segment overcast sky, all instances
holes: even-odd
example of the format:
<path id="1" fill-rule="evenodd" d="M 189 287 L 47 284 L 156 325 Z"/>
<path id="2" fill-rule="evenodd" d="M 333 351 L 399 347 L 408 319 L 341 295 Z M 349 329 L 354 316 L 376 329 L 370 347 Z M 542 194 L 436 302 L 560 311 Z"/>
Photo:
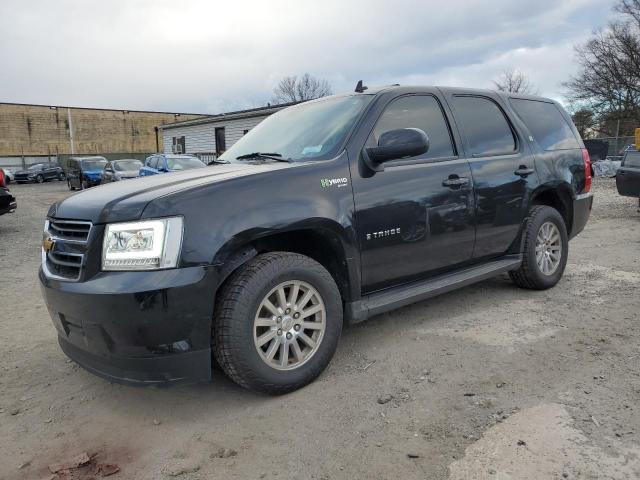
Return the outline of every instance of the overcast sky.
<path id="1" fill-rule="evenodd" d="M 261 106 L 271 99 L 273 86 L 284 76 L 307 72 L 329 81 L 335 93 L 353 90 L 358 79 L 364 79 L 366 85 L 405 84 L 428 84 L 490 88 L 494 79 L 506 68 L 517 68 L 527 74 L 543 95 L 561 99 L 563 82 L 575 69 L 573 46 L 584 41 L 591 32 L 603 26 L 612 14 L 612 0 L 447 0 L 443 1 L 251 0 L 235 1 L 181 0 L 0 0 L 0 101 L 10 102 L 212 113 Z"/>

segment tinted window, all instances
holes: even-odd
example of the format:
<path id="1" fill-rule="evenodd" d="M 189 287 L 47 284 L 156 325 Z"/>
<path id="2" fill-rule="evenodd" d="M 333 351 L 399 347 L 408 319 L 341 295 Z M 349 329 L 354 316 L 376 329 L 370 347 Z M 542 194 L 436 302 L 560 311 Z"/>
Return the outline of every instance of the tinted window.
<path id="1" fill-rule="evenodd" d="M 113 163 L 113 165 L 116 171 L 130 171 L 139 170 L 142 165 L 141 161 L 135 160 L 121 160 Z"/>
<path id="2" fill-rule="evenodd" d="M 466 96 L 454 96 L 454 103 L 457 117 L 466 136 L 472 155 L 477 156 L 485 156 L 513 153 L 516 149 L 515 139 L 508 122 L 503 113 L 496 103 L 486 98 Z"/>
<path id="3" fill-rule="evenodd" d="M 628 151 L 625 155 L 623 161 L 623 166 L 628 167 L 636 168 L 640 168 L 640 151 Z"/>
<path id="4" fill-rule="evenodd" d="M 454 155 L 454 151 L 448 127 L 439 103 L 434 97 L 425 95 L 402 97 L 391 102 L 386 108 L 377 122 L 369 141 L 368 145 L 376 145 L 380 135 L 390 130 L 405 128 L 418 128 L 424 131 L 428 136 L 430 145 L 428 152 L 420 158 L 429 158 L 450 157 Z"/>
<path id="5" fill-rule="evenodd" d="M 580 147 L 570 126 L 562 115 L 555 104 L 551 103 L 520 99 L 511 99 L 511 103 L 514 109 L 528 127 L 535 140 L 542 149 L 547 150 L 572 149 Z"/>

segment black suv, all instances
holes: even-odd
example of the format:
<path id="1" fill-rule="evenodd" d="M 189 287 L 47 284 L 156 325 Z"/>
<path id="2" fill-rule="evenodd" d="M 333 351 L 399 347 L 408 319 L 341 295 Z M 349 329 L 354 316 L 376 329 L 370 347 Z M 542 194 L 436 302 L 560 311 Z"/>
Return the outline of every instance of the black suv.
<path id="1" fill-rule="evenodd" d="M 507 271 L 518 287 L 547 290 L 560 280 L 566 265 L 570 239 L 584 229 L 592 204 L 589 156 L 568 114 L 555 102 L 549 99 L 469 89 L 391 87 L 329 97 L 286 108 L 263 121 L 222 155 L 215 166 L 109 185 L 68 198 L 50 208 L 45 226 L 40 277 L 43 293 L 64 353 L 85 368 L 112 381 L 141 384 L 208 380 L 213 360 L 237 383 L 252 390 L 281 394 L 305 386 L 323 371 L 335 352 L 344 322 L 355 322 Z"/>
<path id="2" fill-rule="evenodd" d="M 43 164 L 36 164 L 29 167 L 25 170 L 17 171 L 14 176 L 16 183 L 29 183 L 33 182 L 42 183 L 48 180 L 52 180 L 56 179 L 62 181 L 66 178 L 65 173 L 61 167 L 57 165 Z"/>

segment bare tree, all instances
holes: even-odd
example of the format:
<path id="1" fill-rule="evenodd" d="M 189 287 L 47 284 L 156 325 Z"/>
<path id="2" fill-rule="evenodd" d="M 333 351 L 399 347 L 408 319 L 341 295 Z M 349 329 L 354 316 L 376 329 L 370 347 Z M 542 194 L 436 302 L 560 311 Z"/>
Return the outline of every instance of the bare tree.
<path id="1" fill-rule="evenodd" d="M 572 102 L 591 108 L 598 120 L 601 133 L 628 135 L 632 134 L 633 126 L 640 124 L 640 0 L 622 0 L 614 8 L 621 15 L 608 24 L 604 30 L 596 33 L 583 45 L 576 47 L 577 61 L 580 67 L 579 73 L 564 84 L 568 91 L 568 99 Z"/>
<path id="2" fill-rule="evenodd" d="M 511 69 L 507 69 L 502 73 L 498 79 L 493 81 L 494 85 L 497 90 L 511 93 L 530 94 L 534 95 L 538 93 L 537 88 L 532 84 L 527 76 L 519 70 Z"/>
<path id="3" fill-rule="evenodd" d="M 327 96 L 332 94 L 331 86 L 325 79 L 317 79 L 308 73 L 306 73 L 300 77 L 296 76 L 288 76 L 283 78 L 273 90 L 273 102 L 277 104 L 283 103 L 304 101 Z"/>

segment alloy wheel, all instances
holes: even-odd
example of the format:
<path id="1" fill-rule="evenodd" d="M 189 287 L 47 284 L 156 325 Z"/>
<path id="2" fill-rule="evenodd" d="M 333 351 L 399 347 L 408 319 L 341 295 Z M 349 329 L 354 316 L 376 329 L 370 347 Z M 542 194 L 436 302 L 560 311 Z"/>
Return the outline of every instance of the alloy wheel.
<path id="1" fill-rule="evenodd" d="M 317 290 L 308 283 L 297 280 L 290 280 L 277 285 L 264 297 L 259 306 L 254 321 L 254 344 L 262 360 L 271 367 L 278 370 L 291 370 L 299 367 L 308 361 L 317 351 L 323 338 L 326 327 L 326 309 L 322 298 Z"/>
<path id="2" fill-rule="evenodd" d="M 536 243 L 535 252 L 537 265 L 541 273 L 545 275 L 553 275 L 558 268 L 562 258 L 562 242 L 560 233 L 558 228 L 552 221 L 547 221 L 541 225 L 536 238 Z"/>

